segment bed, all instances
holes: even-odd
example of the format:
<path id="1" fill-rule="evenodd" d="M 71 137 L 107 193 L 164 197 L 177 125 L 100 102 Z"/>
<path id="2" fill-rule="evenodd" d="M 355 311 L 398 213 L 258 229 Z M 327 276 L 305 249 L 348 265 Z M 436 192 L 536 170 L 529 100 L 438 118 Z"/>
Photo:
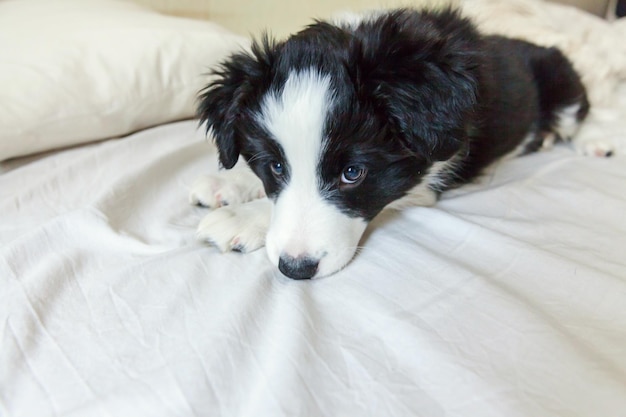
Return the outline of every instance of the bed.
<path id="1" fill-rule="evenodd" d="M 224 253 L 195 239 L 195 228 L 207 210 L 187 204 L 189 187 L 197 176 L 219 170 L 214 146 L 192 118 L 195 92 L 207 80 L 203 73 L 230 51 L 247 46 L 247 40 L 210 23 L 162 16 L 124 2 L 44 2 L 7 0 L 0 3 L 0 50 L 12 52 L 0 56 L 0 153 L 0 294 L 0 416 L 8 416 L 499 416 L 626 416 L 626 117 L 626 69 L 621 48 L 626 31 L 623 22 L 608 23 L 575 10 L 531 0 L 502 2 L 467 0 L 467 10 L 486 30 L 513 34 L 564 47 L 583 74 L 596 110 L 574 145 L 558 145 L 551 151 L 499 162 L 476 182 L 444 195 L 435 207 L 382 213 L 367 230 L 360 252 L 349 266 L 331 277 L 304 282 L 286 279 L 269 263 L 263 249 L 249 254 Z M 612 158 L 587 156 L 600 146 L 611 146 Z"/>

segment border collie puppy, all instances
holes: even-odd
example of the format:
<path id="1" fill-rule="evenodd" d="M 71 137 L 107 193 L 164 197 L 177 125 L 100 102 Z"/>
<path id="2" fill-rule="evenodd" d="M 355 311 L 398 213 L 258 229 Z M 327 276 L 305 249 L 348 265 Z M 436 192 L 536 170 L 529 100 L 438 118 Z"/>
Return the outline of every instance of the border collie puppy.
<path id="1" fill-rule="evenodd" d="M 480 34 L 471 22 L 453 9 L 419 11 L 404 9 L 387 11 L 352 24 L 335 24 L 319 21 L 281 43 L 265 39 L 252 45 L 251 52 L 236 53 L 224 62 L 200 97 L 199 116 L 215 139 L 222 167 L 232 169 L 241 155 L 251 170 L 238 169 L 199 179 L 191 189 L 190 202 L 214 208 L 199 225 L 198 236 L 224 250 L 251 251 L 265 245 L 270 260 L 286 277 L 301 279 L 330 275 L 344 267 L 353 257 L 366 226 L 382 209 L 434 204 L 441 192 L 474 179 L 485 166 L 506 155 L 519 155 L 538 150 L 556 140 L 571 138 L 590 109 L 584 88 L 573 67 L 558 49 L 541 47 L 522 41 Z"/>

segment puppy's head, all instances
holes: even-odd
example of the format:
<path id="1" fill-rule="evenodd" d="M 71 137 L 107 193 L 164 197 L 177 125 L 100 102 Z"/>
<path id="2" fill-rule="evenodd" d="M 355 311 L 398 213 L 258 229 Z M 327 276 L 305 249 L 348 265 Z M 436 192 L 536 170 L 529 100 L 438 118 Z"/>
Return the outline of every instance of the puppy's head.
<path id="1" fill-rule="evenodd" d="M 346 265 L 353 256 L 367 223 L 389 204 L 403 197 L 426 178 L 434 162 L 448 160 L 460 150 L 465 140 L 465 124 L 476 102 L 475 55 L 470 43 L 478 38 L 470 24 L 451 11 L 421 13 L 401 10 L 379 16 L 353 27 L 341 27 L 319 22 L 281 43 L 266 40 L 254 44 L 250 53 L 239 53 L 227 60 L 201 96 L 200 116 L 214 136 L 222 166 L 232 168 L 241 154 L 263 182 L 268 197 L 275 203 L 266 243 L 269 258 L 287 276 L 300 279 L 331 274 Z"/>

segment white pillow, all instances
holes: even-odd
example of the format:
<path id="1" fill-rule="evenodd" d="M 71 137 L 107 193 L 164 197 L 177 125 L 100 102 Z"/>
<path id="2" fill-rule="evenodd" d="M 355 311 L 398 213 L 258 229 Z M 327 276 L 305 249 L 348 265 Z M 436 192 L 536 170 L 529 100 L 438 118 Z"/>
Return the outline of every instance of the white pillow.
<path id="1" fill-rule="evenodd" d="M 207 81 L 206 75 L 210 68 L 230 53 L 248 45 L 247 41 L 209 22 L 164 16 L 128 2 L 108 0 L 5 0 L 0 2 L 0 160 L 71 145 L 118 136 L 161 123 L 192 117 L 195 111 L 197 93 Z"/>

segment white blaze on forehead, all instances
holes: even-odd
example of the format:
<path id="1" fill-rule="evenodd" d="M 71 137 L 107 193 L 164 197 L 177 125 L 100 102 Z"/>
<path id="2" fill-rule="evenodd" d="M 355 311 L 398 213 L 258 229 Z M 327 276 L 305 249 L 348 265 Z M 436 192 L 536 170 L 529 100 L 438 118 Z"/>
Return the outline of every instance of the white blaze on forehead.
<path id="1" fill-rule="evenodd" d="M 287 255 L 294 258 L 305 257 L 320 260 L 317 275 L 327 275 L 343 267 L 352 257 L 366 224 L 362 219 L 351 218 L 324 199 L 321 194 L 318 167 L 324 146 L 324 127 L 334 98 L 330 76 L 321 74 L 313 69 L 296 72 L 291 72 L 282 90 L 269 93 L 263 101 L 257 121 L 263 125 L 282 148 L 289 174 L 287 183 L 276 198 L 266 242 L 269 258 L 274 264 L 278 264 L 280 256 Z"/>
<path id="2" fill-rule="evenodd" d="M 332 95 L 329 76 L 321 74 L 313 68 L 299 72 L 291 72 L 282 90 L 270 93 L 264 98 L 259 120 L 283 149 L 290 170 L 293 175 L 295 170 L 313 175 L 316 171 L 324 140 L 324 126 L 331 105 Z"/>

